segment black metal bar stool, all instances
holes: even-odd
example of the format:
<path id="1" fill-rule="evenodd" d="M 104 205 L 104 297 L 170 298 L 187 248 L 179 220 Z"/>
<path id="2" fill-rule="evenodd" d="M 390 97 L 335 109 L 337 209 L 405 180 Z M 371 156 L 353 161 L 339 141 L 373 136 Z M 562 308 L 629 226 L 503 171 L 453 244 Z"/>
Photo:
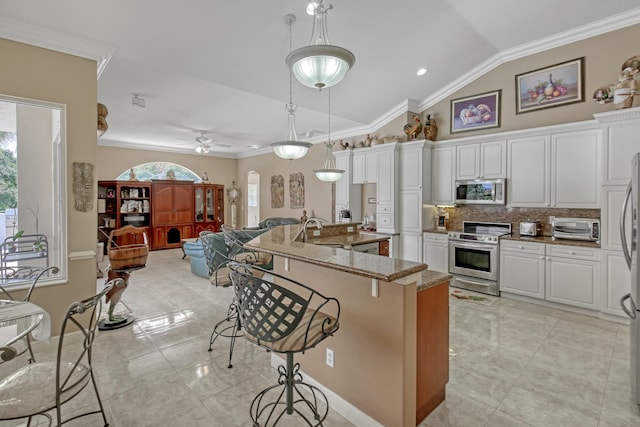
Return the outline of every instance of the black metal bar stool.
<path id="1" fill-rule="evenodd" d="M 340 304 L 335 298 L 327 298 L 305 285 L 277 274 L 250 265 L 232 262 L 229 266 L 231 279 L 234 289 L 240 322 L 244 330 L 244 338 L 268 350 L 286 355 L 286 364 L 278 367 L 278 383 L 263 390 L 253 400 L 250 411 L 254 426 L 263 426 L 275 425 L 286 415 L 298 414 L 310 426 L 320 426 L 328 414 L 329 406 L 325 394 L 318 388 L 303 381 L 299 363 L 294 363 L 294 354 L 305 352 L 336 332 L 339 326 Z M 324 403 L 324 409 L 319 406 Z M 270 280 L 277 280 L 278 284 Z"/>

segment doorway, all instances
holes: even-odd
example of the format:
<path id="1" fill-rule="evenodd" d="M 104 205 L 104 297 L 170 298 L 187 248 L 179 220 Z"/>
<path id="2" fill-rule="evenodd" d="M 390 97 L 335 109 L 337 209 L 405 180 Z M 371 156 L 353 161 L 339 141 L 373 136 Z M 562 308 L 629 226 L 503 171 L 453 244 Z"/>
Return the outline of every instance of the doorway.
<path id="1" fill-rule="evenodd" d="M 252 227 L 257 227 L 260 220 L 260 202 L 259 198 L 260 190 L 260 174 L 254 171 L 247 172 L 247 226 Z"/>

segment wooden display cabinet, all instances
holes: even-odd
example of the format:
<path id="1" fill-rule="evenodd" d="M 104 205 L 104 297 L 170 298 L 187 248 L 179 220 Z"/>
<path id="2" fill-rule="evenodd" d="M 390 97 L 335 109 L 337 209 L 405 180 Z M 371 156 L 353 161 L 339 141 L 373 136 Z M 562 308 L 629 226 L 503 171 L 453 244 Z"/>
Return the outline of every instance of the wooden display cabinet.
<path id="1" fill-rule="evenodd" d="M 181 247 L 182 239 L 194 237 L 194 185 L 192 181 L 167 180 L 152 180 L 152 189 L 151 196 L 154 202 L 152 213 L 153 249 L 176 248 Z"/>
<path id="2" fill-rule="evenodd" d="M 211 231 L 216 232 L 220 231 L 223 223 L 223 206 L 219 205 L 223 202 L 224 190 L 224 186 L 216 184 L 194 184 L 194 229 L 196 238 L 203 231 Z"/>
<path id="3" fill-rule="evenodd" d="M 151 239 L 151 183 L 140 181 L 98 181 L 98 241 L 105 243 L 105 251 L 110 231 L 129 225 L 145 228 L 148 238 Z M 119 239 L 116 243 L 120 245 L 133 243 Z"/>

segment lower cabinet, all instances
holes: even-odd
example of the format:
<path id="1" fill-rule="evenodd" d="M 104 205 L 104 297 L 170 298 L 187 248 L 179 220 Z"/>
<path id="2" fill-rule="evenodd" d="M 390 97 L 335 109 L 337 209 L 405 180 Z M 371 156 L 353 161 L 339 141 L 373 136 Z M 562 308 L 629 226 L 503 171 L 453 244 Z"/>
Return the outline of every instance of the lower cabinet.
<path id="1" fill-rule="evenodd" d="M 423 233 L 423 249 L 422 253 L 423 257 L 422 262 L 428 265 L 428 269 L 430 270 L 447 273 L 449 269 L 448 254 L 449 254 L 448 247 L 448 238 L 446 234 L 432 233 Z"/>
<path id="2" fill-rule="evenodd" d="M 623 296 L 630 292 L 631 286 L 630 271 L 627 265 L 622 252 L 616 251 L 602 251 L 602 281 L 603 285 L 601 311 L 609 314 L 627 317 L 620 307 L 620 301 Z"/>
<path id="3" fill-rule="evenodd" d="M 544 244 L 513 241 L 502 241 L 500 251 L 500 290 L 504 291 L 536 298 L 544 299 L 545 295 L 545 265 L 546 261 Z"/>
<path id="4" fill-rule="evenodd" d="M 400 258 L 406 260 L 416 262 L 422 262 L 422 233 L 402 232 L 400 239 L 401 247 Z"/>
<path id="5" fill-rule="evenodd" d="M 500 287 L 501 291 L 532 297 L 569 305 L 595 310 L 600 310 L 600 285 L 601 281 L 600 249 L 559 245 L 513 241 L 501 241 Z"/>

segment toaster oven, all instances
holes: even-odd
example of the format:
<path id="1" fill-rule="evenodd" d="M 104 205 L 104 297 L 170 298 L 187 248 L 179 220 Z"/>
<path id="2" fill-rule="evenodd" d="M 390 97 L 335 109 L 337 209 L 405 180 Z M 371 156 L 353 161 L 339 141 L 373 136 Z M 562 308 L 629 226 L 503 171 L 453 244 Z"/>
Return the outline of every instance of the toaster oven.
<path id="1" fill-rule="evenodd" d="M 553 239 L 568 239 L 575 240 L 598 241 L 600 240 L 600 221 L 597 219 L 575 218 L 553 218 L 552 223 L 552 235 Z"/>

